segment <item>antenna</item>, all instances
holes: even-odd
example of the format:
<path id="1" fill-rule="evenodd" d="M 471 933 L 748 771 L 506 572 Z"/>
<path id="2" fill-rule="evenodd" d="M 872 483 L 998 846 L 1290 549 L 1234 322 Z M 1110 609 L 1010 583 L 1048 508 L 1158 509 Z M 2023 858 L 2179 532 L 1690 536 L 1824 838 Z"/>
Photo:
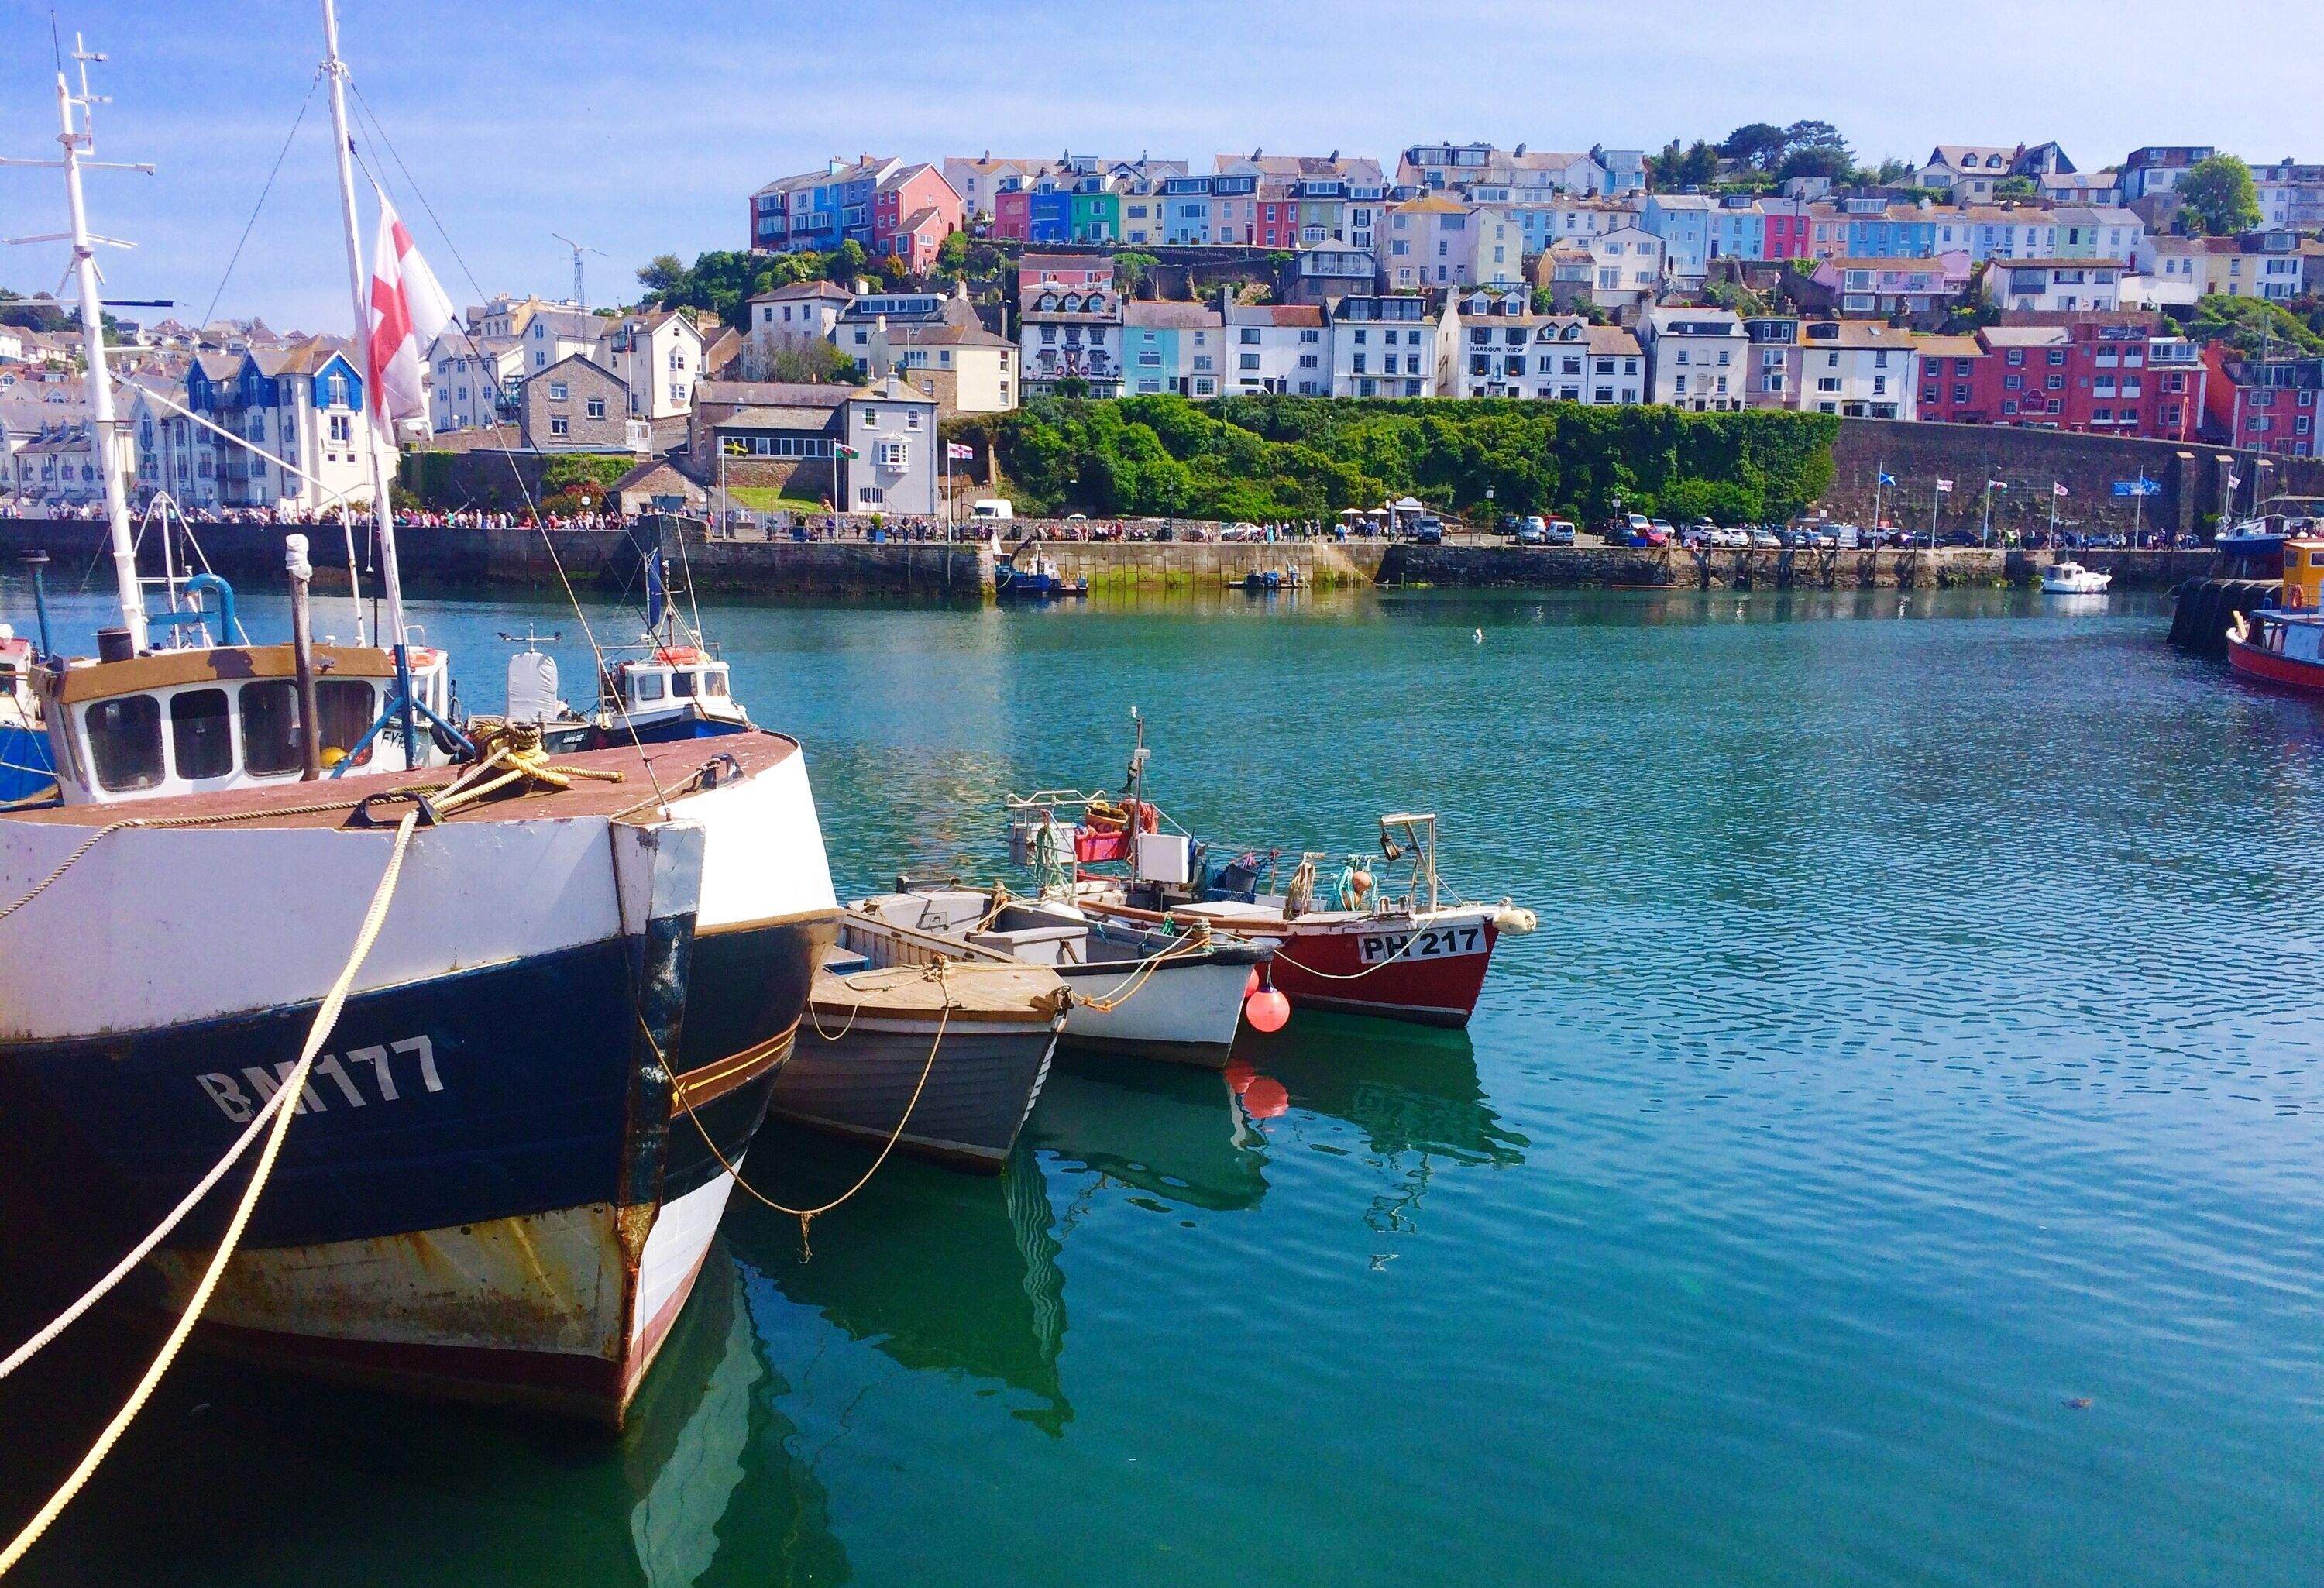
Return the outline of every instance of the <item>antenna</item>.
<path id="1" fill-rule="evenodd" d="M 566 245 L 573 255 L 574 285 L 573 290 L 575 302 L 586 312 L 587 306 L 585 285 L 584 253 L 607 257 L 603 251 L 558 234 L 551 234 L 555 239 Z"/>

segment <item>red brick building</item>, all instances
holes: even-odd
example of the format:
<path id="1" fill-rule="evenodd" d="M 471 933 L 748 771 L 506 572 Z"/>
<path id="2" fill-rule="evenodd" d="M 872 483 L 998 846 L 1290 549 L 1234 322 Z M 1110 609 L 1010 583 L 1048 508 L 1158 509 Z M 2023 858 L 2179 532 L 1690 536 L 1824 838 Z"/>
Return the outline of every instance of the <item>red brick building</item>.
<path id="1" fill-rule="evenodd" d="M 2142 313 L 2022 314 L 1969 336 L 1921 338 L 1917 416 L 1926 421 L 2061 429 L 2153 439 L 2193 440 L 2201 427 L 2209 371 L 2191 342 L 2163 330 L 2158 317 Z"/>
<path id="2" fill-rule="evenodd" d="M 2235 446 L 2300 457 L 2324 456 L 2324 356 L 2249 359 L 2226 343 L 2214 343 L 2204 350 L 2209 375 L 2205 428 L 2212 439 Z"/>

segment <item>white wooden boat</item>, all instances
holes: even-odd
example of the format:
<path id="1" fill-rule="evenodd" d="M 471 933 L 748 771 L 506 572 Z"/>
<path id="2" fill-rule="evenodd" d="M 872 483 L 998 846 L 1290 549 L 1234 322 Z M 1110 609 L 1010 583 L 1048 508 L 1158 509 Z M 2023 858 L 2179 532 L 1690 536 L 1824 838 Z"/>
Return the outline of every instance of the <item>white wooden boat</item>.
<path id="1" fill-rule="evenodd" d="M 808 1002 L 810 1022 L 774 1083 L 772 1113 L 825 1131 L 880 1146 L 892 1140 L 909 1153 L 959 1167 L 996 1173 L 1007 1158 L 1045 1079 L 1070 998 L 1055 973 L 940 935 L 918 933 L 852 910 L 843 917 L 839 941 L 816 974 Z"/>
<path id="2" fill-rule="evenodd" d="M 905 891 L 861 900 L 850 908 L 897 925 L 952 937 L 1054 971 L 1075 996 L 1062 1033 L 1065 1045 L 1222 1069 L 1229 1059 L 1254 977 L 1274 953 L 1272 945 L 1224 933 L 1174 934 L 1142 924 L 1096 918 L 1061 901 L 1013 898 L 985 889 L 910 882 Z"/>

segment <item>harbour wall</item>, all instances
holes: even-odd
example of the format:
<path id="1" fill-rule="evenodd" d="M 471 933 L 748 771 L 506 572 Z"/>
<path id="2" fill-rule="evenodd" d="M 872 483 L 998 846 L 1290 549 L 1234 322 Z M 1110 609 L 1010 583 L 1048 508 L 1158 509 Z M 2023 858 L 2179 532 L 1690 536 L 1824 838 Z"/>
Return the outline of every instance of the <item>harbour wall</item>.
<path id="1" fill-rule="evenodd" d="M 1044 541 L 1066 577 L 1088 577 L 1093 596 L 1189 593 L 1226 588 L 1254 568 L 1286 568 L 1312 587 L 1428 586 L 1542 588 L 1871 588 L 2032 585 L 2052 559 L 2022 549 L 1692 550 L 1682 548 L 1538 548 L 1314 540 L 1269 543 Z M 399 538 L 405 590 L 420 596 L 489 586 L 557 592 L 560 568 L 579 591 L 633 590 L 642 549 L 659 531 L 675 569 L 702 593 L 733 596 L 977 600 L 991 589 L 991 554 L 982 546 L 862 541 L 707 540 L 689 523 L 681 549 L 677 520 L 629 531 L 449 528 L 408 528 Z M 102 521 L 0 519 L 0 571 L 16 572 L 24 551 L 48 551 L 52 587 L 77 587 L 109 577 Z M 277 588 L 282 577 L 284 526 L 208 523 L 196 530 L 209 566 L 244 589 Z M 2113 574 L 2117 589 L 2167 589 L 2209 568 L 2208 550 L 2091 550 L 2076 554 L 2082 564 Z M 309 531 L 318 588 L 346 588 L 344 543 L 333 533 Z M 150 544 L 140 559 L 149 574 L 160 572 L 157 549 Z M 359 535 L 358 558 L 372 563 Z"/>

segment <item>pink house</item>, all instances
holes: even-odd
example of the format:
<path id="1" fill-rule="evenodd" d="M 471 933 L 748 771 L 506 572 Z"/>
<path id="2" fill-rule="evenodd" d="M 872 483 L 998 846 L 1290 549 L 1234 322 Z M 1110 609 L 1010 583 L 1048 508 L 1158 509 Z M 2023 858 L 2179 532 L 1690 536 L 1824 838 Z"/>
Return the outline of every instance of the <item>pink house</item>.
<path id="1" fill-rule="evenodd" d="M 1761 258 L 1773 261 L 1811 257 L 1808 207 L 1803 200 L 1784 198 L 1763 198 L 1759 207 L 1765 217 L 1766 233 Z"/>
<path id="2" fill-rule="evenodd" d="M 894 254 L 905 260 L 908 267 L 922 273 L 934 263 L 934 251 L 945 236 L 964 226 L 964 204 L 935 165 L 921 163 L 899 168 L 880 182 L 874 193 L 872 217 L 873 253 Z M 927 265 L 913 263 L 914 257 L 924 251 Z"/>
<path id="3" fill-rule="evenodd" d="M 1044 283 L 1075 289 L 1111 286 L 1114 272 L 1111 255 L 1039 254 L 1028 252 L 1019 256 L 1019 284 L 1020 295 L 1028 294 Z"/>
<path id="4" fill-rule="evenodd" d="M 990 235 L 997 239 L 1028 240 L 1030 230 L 1029 209 L 1029 190 L 1020 186 L 998 191 L 993 196 L 993 220 Z"/>

